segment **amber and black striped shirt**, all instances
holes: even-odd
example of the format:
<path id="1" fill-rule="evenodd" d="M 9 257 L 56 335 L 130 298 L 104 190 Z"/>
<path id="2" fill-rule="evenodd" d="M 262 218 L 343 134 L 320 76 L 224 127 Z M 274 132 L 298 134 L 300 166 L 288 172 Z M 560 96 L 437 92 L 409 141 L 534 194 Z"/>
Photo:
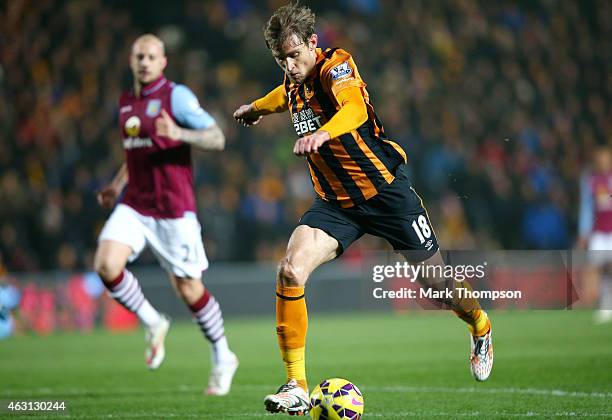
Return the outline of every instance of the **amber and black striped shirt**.
<path id="1" fill-rule="evenodd" d="M 317 50 L 317 61 L 314 75 L 300 84 L 293 84 L 286 75 L 284 84 L 292 120 L 297 135 L 301 137 L 315 131 L 332 118 L 340 108 L 336 95 L 342 90 L 349 87 L 361 87 L 369 118 L 357 129 L 330 140 L 320 147 L 317 153 L 310 153 L 307 157 L 309 169 L 315 192 L 324 200 L 337 203 L 342 207 L 347 208 L 361 203 L 376 195 L 380 189 L 394 180 L 394 174 L 397 166 L 407 161 L 405 152 L 399 145 L 386 137 L 383 126 L 370 103 L 368 93 L 350 54 L 342 49 Z"/>

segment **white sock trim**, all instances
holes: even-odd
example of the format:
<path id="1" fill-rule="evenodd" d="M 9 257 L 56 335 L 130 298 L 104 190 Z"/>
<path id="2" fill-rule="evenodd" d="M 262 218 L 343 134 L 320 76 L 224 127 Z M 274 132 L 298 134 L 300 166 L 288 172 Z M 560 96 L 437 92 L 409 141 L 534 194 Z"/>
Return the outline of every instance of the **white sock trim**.
<path id="1" fill-rule="evenodd" d="M 234 355 L 229 348 L 227 338 L 224 336 L 218 340 L 214 343 L 212 343 L 212 347 L 213 359 L 216 364 L 232 363 L 234 359 Z"/>
<path id="2" fill-rule="evenodd" d="M 162 318 L 159 312 L 151 305 L 149 301 L 145 299 L 137 311 L 136 314 L 142 323 L 146 326 L 150 328 L 156 326 L 161 322 Z"/>

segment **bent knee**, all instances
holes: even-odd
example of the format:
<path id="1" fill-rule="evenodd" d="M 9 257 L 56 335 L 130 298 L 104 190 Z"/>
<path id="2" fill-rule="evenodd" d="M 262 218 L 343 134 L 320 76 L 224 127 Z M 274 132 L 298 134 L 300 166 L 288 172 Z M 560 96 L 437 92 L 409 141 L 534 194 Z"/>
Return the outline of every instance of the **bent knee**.
<path id="1" fill-rule="evenodd" d="M 292 287 L 301 287 L 305 285 L 308 278 L 308 274 L 305 269 L 298 264 L 291 262 L 286 258 L 285 258 L 279 262 L 278 277 L 282 285 Z"/>
<path id="2" fill-rule="evenodd" d="M 111 258 L 103 257 L 96 257 L 94 261 L 94 269 L 96 272 L 104 282 L 110 282 L 118 277 L 124 269 L 124 265 L 112 260 Z"/>
<path id="3" fill-rule="evenodd" d="M 175 288 L 180 297 L 189 303 L 193 303 L 202 297 L 204 290 L 204 286 L 200 278 L 184 278 L 173 276 L 172 280 L 175 286 Z"/>

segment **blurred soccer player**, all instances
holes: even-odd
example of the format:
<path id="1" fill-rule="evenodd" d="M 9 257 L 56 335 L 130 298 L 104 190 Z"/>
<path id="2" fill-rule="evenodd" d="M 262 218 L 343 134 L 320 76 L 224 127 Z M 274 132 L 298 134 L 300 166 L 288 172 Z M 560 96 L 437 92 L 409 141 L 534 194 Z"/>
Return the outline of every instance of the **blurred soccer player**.
<path id="1" fill-rule="evenodd" d="M 400 146 L 387 138 L 381 122 L 375 112 L 351 54 L 339 48 L 321 50 L 317 46 L 318 38 L 314 32 L 315 16 L 307 7 L 294 3 L 277 9 L 264 28 L 266 42 L 278 64 L 284 72 L 284 82 L 264 97 L 238 108 L 233 115 L 237 121 L 246 126 L 257 124 L 263 116 L 289 110 L 297 136 L 293 151 L 297 156 L 305 156 L 317 197 L 311 208 L 304 214 L 289 240 L 286 254 L 279 264 L 276 293 L 277 336 L 287 375 L 285 384 L 274 394 L 268 395 L 264 401 L 267 411 L 302 415 L 308 412 L 308 391 L 305 369 L 305 343 L 308 319 L 304 294 L 304 287 L 310 274 L 320 265 L 337 257 L 353 242 L 366 233 L 385 238 L 412 263 L 421 262 L 435 266 L 443 265 L 436 238 L 420 198 L 412 188 L 406 174 L 406 155 Z M 492 368 L 493 352 L 489 319 L 475 299 L 460 299 L 456 297 L 446 302 L 468 326 L 472 335 L 470 356 L 472 373 L 478 381 L 487 379 Z M 426 284 L 432 288 L 440 285 Z"/>
<path id="2" fill-rule="evenodd" d="M 151 369 L 158 369 L 165 357 L 164 342 L 170 323 L 168 318 L 156 310 L 144 296 L 138 280 L 126 267 L 126 263 L 137 258 L 146 245 L 150 247 L 161 265 L 168 273 L 175 290 L 192 312 L 204 335 L 212 346 L 213 363 L 207 393 L 213 395 L 228 394 L 238 363 L 236 356 L 230 351 L 225 335 L 223 318 L 218 303 L 203 285 L 200 274 L 209 266 L 201 238 L 201 228 L 195 214 L 196 206 L 194 194 L 191 147 L 207 150 L 223 150 L 226 138 L 210 115 L 202 109 L 196 97 L 187 87 L 167 80 L 163 74 L 167 61 L 162 41 L 154 35 L 147 34 L 139 37 L 132 46 L 130 65 L 134 80 L 133 88 L 123 93 L 119 102 L 119 120 L 126 160 L 110 184 L 98 194 L 98 200 L 102 206 L 109 208 L 114 206 L 123 189 L 127 186 L 124 197 L 116 207 L 101 232 L 95 258 L 95 269 L 116 301 L 137 315 L 146 328 L 146 365 Z"/>
<path id="3" fill-rule="evenodd" d="M 600 308 L 595 314 L 595 323 L 612 322 L 612 153 L 608 147 L 599 147 L 594 154 L 594 167 L 581 178 L 581 198 L 579 220 L 579 226 L 580 246 L 589 250 L 589 260 L 598 269 L 600 276 Z"/>
<path id="4" fill-rule="evenodd" d="M 0 252 L 0 340 L 6 339 L 12 335 L 15 329 L 15 324 L 12 312 L 19 304 L 21 295 L 18 289 L 14 285 L 10 284 L 5 266 L 3 264 L 2 255 Z"/>

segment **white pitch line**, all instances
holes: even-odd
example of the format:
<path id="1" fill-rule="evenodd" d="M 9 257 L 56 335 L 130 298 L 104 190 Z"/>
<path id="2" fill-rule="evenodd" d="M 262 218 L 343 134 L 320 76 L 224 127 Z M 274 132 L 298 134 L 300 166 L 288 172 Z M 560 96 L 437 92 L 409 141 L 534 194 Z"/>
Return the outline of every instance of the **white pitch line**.
<path id="1" fill-rule="evenodd" d="M 469 417 L 477 417 L 486 418 L 491 416 L 507 418 L 508 417 L 531 417 L 540 418 L 563 417 L 594 417 L 599 418 L 608 417 L 612 417 L 612 413 L 596 413 L 574 412 L 538 412 L 530 411 L 522 413 L 518 413 L 502 411 L 472 412 L 432 412 L 428 411 L 398 412 L 374 413 L 368 413 L 367 410 L 364 414 L 368 417 L 391 418 L 422 418 L 441 417 L 446 418 Z"/>
<path id="2" fill-rule="evenodd" d="M 539 395 L 561 397 L 596 398 L 612 398 L 612 392 L 596 392 L 570 391 L 554 389 L 518 388 L 513 387 L 509 388 L 487 388 L 486 386 L 480 387 L 461 387 L 457 388 L 451 387 L 434 387 L 400 386 L 389 386 L 375 387 L 361 387 L 365 390 L 370 390 L 376 392 L 387 392 L 408 393 L 423 392 L 427 393 L 432 392 L 465 393 L 507 394 Z"/>
<path id="3" fill-rule="evenodd" d="M 596 391 L 598 392 L 573 391 L 554 389 L 520 388 L 511 387 L 507 388 L 469 387 L 457 387 L 399 386 L 368 386 L 360 387 L 366 392 L 407 393 L 430 393 L 434 392 L 462 394 L 474 394 L 478 393 L 491 394 L 513 394 L 537 396 L 558 397 L 588 398 L 605 399 L 612 398 L 612 392 Z M 14 391 L 10 390 L 4 390 L 0 392 L 0 398 L 4 398 L 17 396 L 38 395 L 74 396 L 95 396 L 102 393 L 109 394 L 99 389 L 75 388 L 55 388 L 43 387 L 29 390 Z M 179 391 L 190 392 L 200 392 L 203 388 L 198 386 L 188 385 L 179 385 L 175 387 L 158 388 L 145 391 L 135 388 L 113 388 L 111 392 L 115 395 L 133 395 L 156 394 Z M 243 385 L 235 384 L 232 388 L 253 391 L 266 391 L 272 388 L 266 385 Z"/>
<path id="4" fill-rule="evenodd" d="M 367 417 L 387 418 L 427 418 L 438 417 L 447 418 L 470 417 L 484 417 L 491 416 L 508 418 L 509 417 L 551 418 L 552 417 L 583 417 L 612 418 L 612 413 L 594 413 L 569 411 L 559 412 L 536 412 L 532 411 L 524 412 L 491 411 L 483 412 L 454 412 L 424 411 L 414 411 L 394 412 L 376 413 L 366 412 Z M 143 411 L 117 414 L 105 414 L 95 415 L 94 418 L 118 419 L 129 418 L 202 418 L 213 417 L 217 418 L 217 414 L 207 414 L 206 412 L 196 413 L 172 413 L 156 411 L 154 412 L 147 412 Z M 225 413 L 222 418 L 261 418 L 274 416 L 272 414 L 263 412 L 248 412 L 246 413 Z M 67 413 L 53 413 L 64 418 L 92 418 L 92 414 L 82 415 Z"/>

